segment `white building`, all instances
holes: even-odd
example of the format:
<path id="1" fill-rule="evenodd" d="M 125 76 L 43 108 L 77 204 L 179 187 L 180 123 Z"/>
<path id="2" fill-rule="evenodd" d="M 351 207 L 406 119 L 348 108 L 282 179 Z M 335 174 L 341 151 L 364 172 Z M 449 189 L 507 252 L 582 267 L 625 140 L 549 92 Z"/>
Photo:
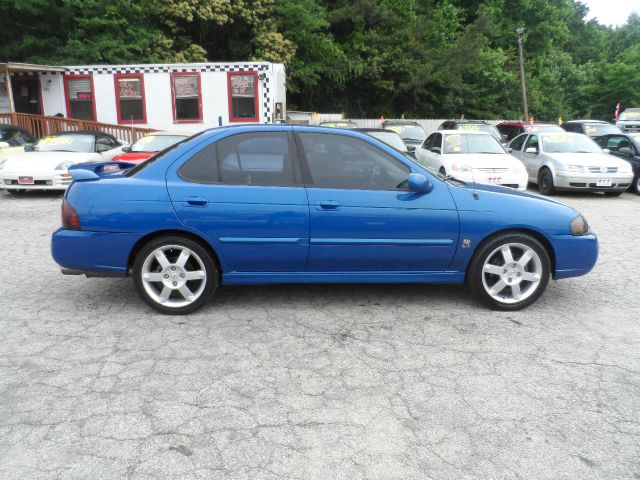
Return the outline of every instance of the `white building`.
<path id="1" fill-rule="evenodd" d="M 244 62 L 240 63 L 213 63 L 73 66 L 55 67 L 12 63 L 0 64 L 0 113 L 14 112 L 53 116 L 59 114 L 70 118 L 164 130 L 197 131 L 214 126 L 243 123 L 271 123 L 286 118 L 286 97 L 285 70 L 283 65 L 264 62 Z"/>

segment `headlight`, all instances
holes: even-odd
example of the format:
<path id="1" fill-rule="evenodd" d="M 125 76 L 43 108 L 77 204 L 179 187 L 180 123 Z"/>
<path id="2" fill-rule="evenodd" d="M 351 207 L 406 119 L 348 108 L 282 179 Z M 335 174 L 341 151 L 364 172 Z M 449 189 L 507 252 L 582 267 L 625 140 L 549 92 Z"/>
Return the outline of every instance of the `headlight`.
<path id="1" fill-rule="evenodd" d="M 5 160 L 0 160 L 0 170 L 3 170 L 4 168 L 4 166 L 7 161 L 7 159 L 3 159 Z"/>
<path id="2" fill-rule="evenodd" d="M 589 231 L 589 226 L 585 218 L 580 214 L 570 222 L 570 228 L 572 235 L 577 236 L 586 235 Z"/>
<path id="3" fill-rule="evenodd" d="M 620 167 L 619 170 L 620 173 L 629 174 L 633 173 L 632 169 L 631 164 L 628 164 L 627 162 L 627 164 Z M 2 164 L 0 162 L 0 169 Z"/>
<path id="4" fill-rule="evenodd" d="M 567 165 L 567 170 L 570 172 L 582 173 L 585 171 L 584 166 L 580 165 Z"/>
<path id="5" fill-rule="evenodd" d="M 468 172 L 472 171 L 472 170 L 471 166 L 463 164 L 459 165 L 460 164 L 453 163 L 452 166 L 452 170 L 455 171 Z"/>
<path id="6" fill-rule="evenodd" d="M 56 165 L 55 170 L 65 170 L 74 165 L 74 162 L 70 161 L 64 161 L 57 166 Z"/>

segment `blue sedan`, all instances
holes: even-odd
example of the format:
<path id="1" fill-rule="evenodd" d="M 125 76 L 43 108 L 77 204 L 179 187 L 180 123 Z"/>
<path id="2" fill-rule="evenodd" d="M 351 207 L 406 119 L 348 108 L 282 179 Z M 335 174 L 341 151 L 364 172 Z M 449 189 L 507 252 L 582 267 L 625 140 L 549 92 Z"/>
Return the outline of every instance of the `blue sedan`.
<path id="1" fill-rule="evenodd" d="M 62 227 L 52 236 L 52 254 L 64 273 L 92 276 L 132 276 L 139 294 L 148 305 L 164 313 L 185 314 L 200 308 L 221 285 L 292 283 L 422 283 L 467 284 L 478 299 L 496 310 L 518 310 L 531 304 L 544 292 L 550 277 L 557 279 L 584 275 L 594 267 L 598 252 L 598 241 L 580 212 L 555 201 L 506 188 L 464 183 L 425 168 L 411 158 L 370 136 L 347 130 L 285 125 L 253 125 L 212 129 L 185 140 L 136 167 L 98 164 L 80 165 L 69 170 L 74 179 L 62 202 Z"/>

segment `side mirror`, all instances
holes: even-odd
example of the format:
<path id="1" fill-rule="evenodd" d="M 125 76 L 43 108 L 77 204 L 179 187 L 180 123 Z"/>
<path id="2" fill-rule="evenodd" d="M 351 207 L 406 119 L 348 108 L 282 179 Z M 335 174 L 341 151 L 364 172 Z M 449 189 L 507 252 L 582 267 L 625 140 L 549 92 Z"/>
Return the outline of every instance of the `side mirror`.
<path id="1" fill-rule="evenodd" d="M 611 150 L 607 148 L 604 148 L 603 151 L 604 153 L 609 154 L 611 153 Z"/>
<path id="2" fill-rule="evenodd" d="M 418 173 L 411 173 L 409 176 L 407 181 L 409 190 L 413 192 L 426 193 L 430 192 L 433 188 L 433 184 L 423 175 Z"/>
<path id="3" fill-rule="evenodd" d="M 441 154 L 441 148 L 439 147 L 432 147 L 431 146 L 430 151 L 437 154 Z"/>
<path id="4" fill-rule="evenodd" d="M 122 148 L 122 152 L 127 153 L 131 152 L 131 147 L 129 146 L 127 146 Z"/>
<path id="5" fill-rule="evenodd" d="M 24 151 L 31 152 L 35 150 L 35 144 L 25 144 L 24 147 Z"/>
<path id="6" fill-rule="evenodd" d="M 530 147 L 526 149 L 525 152 L 531 154 L 538 154 L 538 150 L 537 149 L 533 147 Z"/>
<path id="7" fill-rule="evenodd" d="M 633 156 L 633 152 L 630 147 L 622 147 L 617 150 L 617 153 L 627 156 Z M 605 151 L 606 153 L 610 153 L 606 150 Z"/>
<path id="8" fill-rule="evenodd" d="M 0 149 L 4 148 L 8 148 L 10 147 L 9 143 L 5 142 L 0 142 Z"/>

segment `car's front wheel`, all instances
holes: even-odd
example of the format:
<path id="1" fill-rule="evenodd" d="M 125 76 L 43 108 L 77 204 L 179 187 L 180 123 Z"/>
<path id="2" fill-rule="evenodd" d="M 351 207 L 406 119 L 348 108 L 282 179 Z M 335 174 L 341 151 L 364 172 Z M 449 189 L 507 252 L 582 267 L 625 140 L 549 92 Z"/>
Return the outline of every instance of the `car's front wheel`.
<path id="1" fill-rule="evenodd" d="M 492 308 L 499 310 L 519 310 L 535 302 L 543 293 L 548 283 L 551 267 L 549 255 L 543 245 L 536 239 L 526 234 L 514 233 L 500 235 L 481 246 L 474 256 L 468 272 L 468 283 L 475 297 Z"/>
<path id="2" fill-rule="evenodd" d="M 636 193 L 640 194 L 640 173 L 638 173 L 634 179 L 633 184 L 633 188 Z"/>
<path id="3" fill-rule="evenodd" d="M 186 314 L 197 310 L 213 295 L 218 285 L 218 270 L 215 262 L 207 250 L 198 243 L 190 239 L 178 236 L 165 236 L 154 239 L 142 248 L 135 258 L 133 266 L 133 276 L 138 293 L 149 306 L 161 312 L 171 314 Z"/>
<path id="4" fill-rule="evenodd" d="M 540 171 L 538 175 L 538 188 L 540 192 L 544 195 L 553 195 L 555 192 L 552 173 L 548 168 L 544 167 Z"/>

